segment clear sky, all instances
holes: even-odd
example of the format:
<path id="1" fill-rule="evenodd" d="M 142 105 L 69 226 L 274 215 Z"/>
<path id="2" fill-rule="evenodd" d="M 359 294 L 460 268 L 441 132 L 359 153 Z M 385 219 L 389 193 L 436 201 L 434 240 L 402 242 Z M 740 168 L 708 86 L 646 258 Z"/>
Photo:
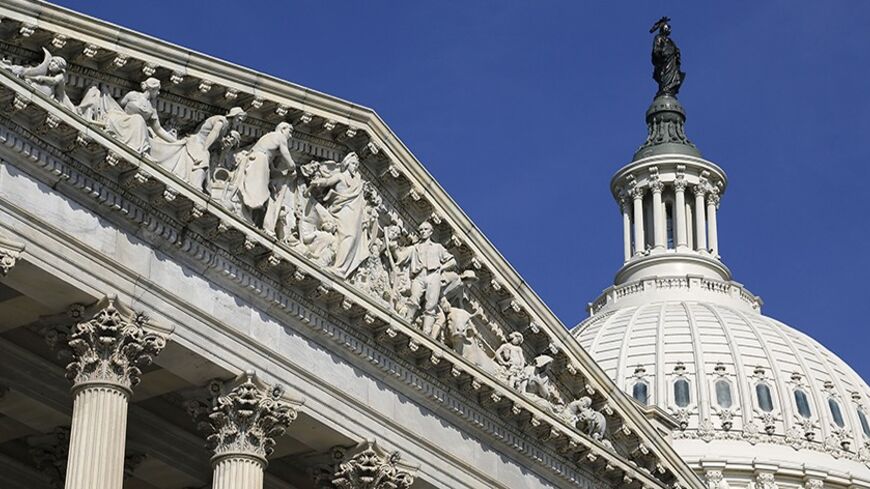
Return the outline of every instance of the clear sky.
<path id="1" fill-rule="evenodd" d="M 719 211 L 720 252 L 738 280 L 765 300 L 764 312 L 809 334 L 846 360 L 865 379 L 870 379 L 870 191 L 870 82 L 870 1 L 595 2 L 559 1 L 216 1 L 127 1 L 59 0 L 61 5 L 375 109 L 553 310 L 569 327 L 585 318 L 585 305 L 609 285 L 621 262 L 621 218 L 607 187 L 612 173 L 628 161 L 645 136 L 644 113 L 655 91 L 650 64 L 651 24 L 662 15 L 669 15 L 688 77 L 679 96 L 688 113 L 687 132 L 705 156 L 725 169 L 731 179 Z"/>

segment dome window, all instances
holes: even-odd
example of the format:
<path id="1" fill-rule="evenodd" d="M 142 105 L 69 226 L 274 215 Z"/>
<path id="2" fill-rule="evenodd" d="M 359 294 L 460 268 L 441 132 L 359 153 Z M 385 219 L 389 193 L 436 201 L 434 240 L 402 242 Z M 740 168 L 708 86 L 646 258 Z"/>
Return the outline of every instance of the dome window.
<path id="1" fill-rule="evenodd" d="M 861 409 L 857 409 L 857 414 L 865 437 L 870 438 L 870 425 L 864 413 Z"/>
<path id="2" fill-rule="evenodd" d="M 760 409 L 765 412 L 773 412 L 773 405 L 771 392 L 769 386 L 766 384 L 760 383 L 756 385 L 756 391 L 757 399 Z"/>
<path id="3" fill-rule="evenodd" d="M 830 411 L 835 424 L 841 428 L 843 428 L 845 425 L 844 419 L 839 405 L 837 401 L 833 398 L 829 398 L 828 401 Z"/>
<path id="4" fill-rule="evenodd" d="M 690 402 L 690 389 L 689 382 L 685 379 L 680 378 L 675 381 L 673 385 L 674 391 L 674 401 L 677 406 L 681 408 L 684 408 L 688 406 Z"/>
<path id="5" fill-rule="evenodd" d="M 801 389 L 796 389 L 794 392 L 794 397 L 797 409 L 799 414 L 804 418 L 811 418 L 811 411 L 806 393 Z"/>
<path id="6" fill-rule="evenodd" d="M 725 409 L 731 408 L 732 404 L 731 386 L 729 382 L 725 380 L 720 380 L 715 383 L 715 389 L 717 402 L 720 408 Z"/>
<path id="7" fill-rule="evenodd" d="M 632 391 L 632 397 L 639 402 L 644 405 L 648 404 L 648 384 L 644 381 L 639 381 L 634 384 Z"/>

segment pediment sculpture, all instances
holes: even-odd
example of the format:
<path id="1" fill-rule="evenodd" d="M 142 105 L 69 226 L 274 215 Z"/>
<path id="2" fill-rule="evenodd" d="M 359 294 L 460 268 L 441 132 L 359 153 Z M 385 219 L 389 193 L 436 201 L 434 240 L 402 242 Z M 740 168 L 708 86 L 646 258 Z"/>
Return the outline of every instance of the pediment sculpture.
<path id="1" fill-rule="evenodd" d="M 350 150 L 340 158 L 319 160 L 291 151 L 294 127 L 285 120 L 251 142 L 243 140 L 241 127 L 247 115 L 241 107 L 231 107 L 226 113 L 208 116 L 189 134 L 178 134 L 163 127 L 156 107 L 162 84 L 157 78 L 147 77 L 137 90 L 132 90 L 116 100 L 107 87 L 90 86 L 76 105 L 67 94 L 67 60 L 43 50 L 44 61 L 33 67 L 0 62 L 0 67 L 29 84 L 64 109 L 92 124 L 145 159 L 151 161 L 241 219 L 314 264 L 357 288 L 422 332 L 554 414 L 563 415 L 568 409 L 572 420 L 582 420 L 590 437 L 603 439 L 606 425 L 590 406 L 569 405 L 552 369 L 555 357 L 537 352 L 527 356 L 535 348 L 524 344 L 521 332 L 505 330 L 491 310 L 485 310 L 474 270 L 461 268 L 457 257 L 436 239 L 436 228 L 429 219 L 412 228 L 393 204 L 388 204 L 376 182 L 364 175 L 360 155 Z"/>

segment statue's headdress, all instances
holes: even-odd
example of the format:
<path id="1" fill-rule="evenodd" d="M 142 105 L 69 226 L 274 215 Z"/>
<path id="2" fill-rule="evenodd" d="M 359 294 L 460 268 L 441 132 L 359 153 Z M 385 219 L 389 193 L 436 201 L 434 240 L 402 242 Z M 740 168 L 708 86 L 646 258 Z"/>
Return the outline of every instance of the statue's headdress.
<path id="1" fill-rule="evenodd" d="M 666 16 L 663 16 L 652 26 L 649 32 L 652 33 L 659 29 L 664 25 L 667 25 L 670 20 L 670 18 Z"/>

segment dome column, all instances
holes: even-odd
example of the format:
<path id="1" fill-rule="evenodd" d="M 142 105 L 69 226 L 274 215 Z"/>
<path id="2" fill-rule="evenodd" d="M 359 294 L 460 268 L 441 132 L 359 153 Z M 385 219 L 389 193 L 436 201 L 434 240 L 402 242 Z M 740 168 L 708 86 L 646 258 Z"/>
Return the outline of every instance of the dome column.
<path id="1" fill-rule="evenodd" d="M 707 248 L 706 231 L 706 225 L 704 208 L 705 204 L 705 190 L 703 185 L 699 184 L 692 187 L 693 192 L 695 196 L 695 204 L 694 209 L 696 221 L 695 230 L 696 230 L 695 237 L 696 250 L 702 252 L 706 252 Z"/>
<path id="2" fill-rule="evenodd" d="M 707 209 L 707 218 L 709 245 L 709 252 L 715 257 L 719 257 L 718 240 L 717 217 L 717 210 L 720 198 L 717 190 L 714 186 L 706 195 Z"/>
<path id="3" fill-rule="evenodd" d="M 630 193 L 633 199 L 634 223 L 634 255 L 642 255 L 645 251 L 645 236 L 643 212 L 643 204 L 644 188 L 636 186 L 631 189 Z"/>
<path id="4" fill-rule="evenodd" d="M 664 216 L 665 214 L 662 201 L 662 193 L 664 186 L 656 174 L 650 183 L 650 188 L 652 193 L 654 250 L 657 252 L 663 252 L 665 248 L 665 235 L 666 233 Z"/>
<path id="5" fill-rule="evenodd" d="M 674 181 L 675 201 L 676 247 L 677 251 L 684 251 L 688 249 L 687 229 L 687 222 L 685 198 L 685 191 L 687 184 L 683 175 L 678 175 L 677 179 Z"/>
<path id="6" fill-rule="evenodd" d="M 622 215 L 623 224 L 624 252 L 624 260 L 625 262 L 629 261 L 632 255 L 631 230 L 631 220 L 629 206 L 629 200 L 626 194 L 621 192 L 619 199 L 620 210 Z"/>

